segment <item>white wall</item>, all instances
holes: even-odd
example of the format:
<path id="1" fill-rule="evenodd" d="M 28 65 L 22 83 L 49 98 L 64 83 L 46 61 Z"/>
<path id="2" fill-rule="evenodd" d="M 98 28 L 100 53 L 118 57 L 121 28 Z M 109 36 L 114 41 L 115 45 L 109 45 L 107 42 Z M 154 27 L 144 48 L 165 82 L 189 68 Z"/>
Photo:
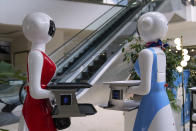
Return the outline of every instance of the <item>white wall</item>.
<path id="1" fill-rule="evenodd" d="M 105 5 L 94 4 L 86 3 L 73 2 L 60 0 L 0 0 L 0 23 L 6 24 L 21 25 L 23 20 L 26 15 L 30 13 L 39 11 L 44 12 L 51 16 L 55 21 L 56 24 L 58 28 L 67 28 L 78 29 L 82 29 L 88 25 L 89 24 L 106 11 L 111 8 L 111 6 Z"/>
<path id="2" fill-rule="evenodd" d="M 174 38 L 178 37 L 183 36 L 183 45 L 186 46 L 192 46 L 196 45 L 196 36 L 195 38 L 196 30 L 196 22 L 178 22 L 180 23 L 175 23 L 169 24 L 168 32 L 166 38 Z M 173 42 L 170 42 L 170 44 L 173 44 Z"/>
<path id="3" fill-rule="evenodd" d="M 189 6 L 186 6 L 186 13 L 187 21 L 189 21 L 196 22 L 196 7 L 191 5 L 187 5 Z"/>

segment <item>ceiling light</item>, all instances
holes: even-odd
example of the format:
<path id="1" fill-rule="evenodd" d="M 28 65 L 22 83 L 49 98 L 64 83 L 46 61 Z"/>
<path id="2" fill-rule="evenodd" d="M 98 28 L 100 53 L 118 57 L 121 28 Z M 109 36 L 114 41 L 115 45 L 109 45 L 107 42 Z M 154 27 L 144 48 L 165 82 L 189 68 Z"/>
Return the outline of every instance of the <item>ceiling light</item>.
<path id="1" fill-rule="evenodd" d="M 180 66 L 179 66 L 176 68 L 178 72 L 182 72 L 183 70 L 184 69 Z"/>
<path id="2" fill-rule="evenodd" d="M 183 51 L 182 49 L 183 55 L 187 55 L 188 54 L 188 50 L 187 49 L 183 49 Z"/>
<path id="3" fill-rule="evenodd" d="M 178 50 L 182 50 L 181 46 L 176 46 L 177 51 Z"/>
<path id="4" fill-rule="evenodd" d="M 175 38 L 174 43 L 177 45 L 181 45 L 181 39 L 179 38 Z"/>
<path id="5" fill-rule="evenodd" d="M 190 60 L 190 56 L 188 55 L 184 55 L 183 58 L 185 62 L 186 60 L 186 62 Z"/>

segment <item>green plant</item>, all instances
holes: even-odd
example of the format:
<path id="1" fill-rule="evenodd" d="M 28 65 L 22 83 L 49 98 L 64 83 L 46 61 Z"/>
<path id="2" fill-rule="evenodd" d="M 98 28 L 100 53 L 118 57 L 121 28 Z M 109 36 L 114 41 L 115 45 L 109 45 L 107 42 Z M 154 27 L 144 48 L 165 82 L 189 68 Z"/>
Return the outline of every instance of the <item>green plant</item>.
<path id="1" fill-rule="evenodd" d="M 176 67 L 180 64 L 180 62 L 182 59 L 181 52 L 177 51 L 174 47 L 168 46 L 164 51 L 166 55 L 167 64 L 166 73 L 166 79 L 167 87 L 166 87 L 168 95 L 172 108 L 176 110 L 177 111 L 179 111 L 180 107 L 176 104 L 175 96 L 174 95 L 171 91 L 171 88 L 177 88 L 174 84 L 173 82 L 176 80 L 176 77 L 174 72 L 176 71 Z M 130 63 L 130 62 L 134 64 L 136 61 L 138 57 L 140 51 L 145 48 L 145 42 L 140 39 L 142 38 L 138 37 L 132 37 L 128 39 L 129 40 L 127 41 L 131 43 L 128 49 L 123 48 L 122 51 L 124 53 L 124 57 L 123 61 Z M 131 68 L 130 73 L 131 74 L 130 77 L 131 80 L 136 80 L 140 79 L 136 72 L 134 68 Z M 162 41 L 164 42 L 162 43 L 169 43 L 167 42 L 174 40 L 172 39 L 167 39 Z"/>
<path id="2" fill-rule="evenodd" d="M 0 131 L 8 131 L 10 130 L 4 129 L 0 129 Z"/>
<path id="3" fill-rule="evenodd" d="M 12 65 L 3 61 L 0 61 L 0 84 L 9 84 L 9 80 L 17 79 L 25 81 L 26 79 L 26 75 L 24 75 L 21 71 L 14 69 Z"/>

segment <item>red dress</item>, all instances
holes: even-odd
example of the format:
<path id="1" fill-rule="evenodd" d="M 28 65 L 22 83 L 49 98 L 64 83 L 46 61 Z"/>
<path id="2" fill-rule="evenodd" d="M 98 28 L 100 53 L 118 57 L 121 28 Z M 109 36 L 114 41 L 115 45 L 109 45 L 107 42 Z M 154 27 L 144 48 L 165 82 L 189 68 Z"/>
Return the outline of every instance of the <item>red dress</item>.
<path id="1" fill-rule="evenodd" d="M 27 87 L 27 95 L 24 104 L 22 112 L 29 131 L 56 131 L 56 128 L 54 124 L 53 120 L 51 116 L 51 107 L 49 101 L 49 99 L 35 99 L 30 96 L 29 87 Z M 56 70 L 56 67 L 53 61 L 44 53 L 40 51 L 42 53 L 43 57 L 43 64 L 41 78 L 41 87 L 44 89 L 46 89 L 48 84 L 52 78 Z"/>

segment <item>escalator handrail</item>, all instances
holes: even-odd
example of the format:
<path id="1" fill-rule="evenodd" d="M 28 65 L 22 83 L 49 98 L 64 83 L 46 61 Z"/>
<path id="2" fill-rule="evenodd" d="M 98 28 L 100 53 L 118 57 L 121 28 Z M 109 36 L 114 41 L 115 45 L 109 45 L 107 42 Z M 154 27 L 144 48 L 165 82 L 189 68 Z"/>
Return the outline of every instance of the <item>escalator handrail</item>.
<path id="1" fill-rule="evenodd" d="M 88 83 L 91 83 L 89 84 L 94 85 L 96 82 L 101 76 L 109 67 L 121 53 L 122 51 L 121 52 L 122 48 L 126 47 L 125 48 L 129 46 L 130 45 L 129 41 L 128 43 L 124 43 L 126 44 L 121 48 L 113 55 L 109 58 L 108 59 L 96 73 L 92 76 L 91 77 L 88 81 Z M 77 93 L 77 99 L 79 99 L 89 90 L 87 89 L 82 89 L 84 90 L 79 90 Z M 165 1 L 161 1 L 161 4 L 157 5 L 159 6 L 154 7 L 153 11 L 158 10 L 158 7 L 159 9 L 161 5 L 162 6 L 164 2 L 168 1 L 166 0 Z M 136 32 L 136 30 L 133 32 L 132 36 L 133 35 L 135 34 L 134 32 Z M 150 11 L 152 11 L 151 9 Z"/>
<path id="2" fill-rule="evenodd" d="M 71 57 L 69 57 L 65 60 L 63 60 L 63 64 L 64 63 L 63 65 L 60 61 L 59 63 L 61 63 L 61 67 L 60 65 L 58 69 L 61 69 L 63 66 L 64 65 L 74 58 L 77 54 L 79 52 L 84 48 L 88 46 L 95 38 L 99 37 L 98 32 L 99 34 L 101 30 L 102 32 L 104 27 L 105 29 L 105 25 L 109 24 L 109 22 L 110 22 L 115 18 L 117 17 L 115 16 L 119 16 L 122 12 L 123 10 L 124 12 L 125 8 L 123 8 L 117 12 L 119 13 L 112 16 L 112 17 L 107 20 L 104 24 L 99 27 L 97 31 L 91 34 L 79 44 L 79 48 L 77 45 L 76 49 L 74 49 L 67 55 Z M 130 4 L 129 2 L 129 5 L 133 5 L 131 4 L 135 2 L 138 0 L 134 0 L 133 2 L 132 0 Z"/>
<path id="3" fill-rule="evenodd" d="M 64 60 L 64 59 L 65 58 L 61 58 L 61 59 L 57 61 L 57 65 L 61 65 L 59 64 L 65 65 L 66 62 L 67 63 L 79 53 L 79 52 L 90 44 L 90 40 L 91 42 L 96 34 L 97 35 L 98 32 L 99 34 L 100 29 L 101 31 L 104 26 L 105 25 L 110 21 L 112 21 L 110 20 L 119 14 L 114 14 L 116 15 L 114 15 L 104 23 L 98 28 L 82 40 L 78 45 L 79 46 L 74 47 L 66 56 L 71 56 L 69 57 Z M 60 63 L 62 62 L 62 59 L 63 59 L 63 62 L 64 64 Z M 119 13 L 121 11 L 117 12 Z M 61 68 L 60 66 L 59 68 Z"/>
<path id="4" fill-rule="evenodd" d="M 102 34 L 104 30 L 106 30 L 111 26 L 111 22 L 112 24 L 114 23 L 118 20 L 119 20 L 122 15 L 122 14 L 126 13 L 126 9 L 123 13 L 122 10 L 119 15 L 118 13 L 117 19 L 116 19 L 111 18 L 114 20 L 109 23 L 106 24 L 108 25 L 104 25 L 103 29 L 99 32 L 95 34 L 97 36 L 91 37 L 91 39 L 86 42 L 88 42 L 87 44 L 83 45 L 83 47 L 87 45 L 88 45 L 88 43 L 92 43 L 92 41 L 94 41 L 97 37 L 101 36 L 99 34 L 101 33 Z M 60 77 L 68 77 L 76 71 L 77 69 L 78 68 L 80 67 L 80 65 L 84 64 L 84 62 L 89 58 L 83 58 L 86 59 L 81 61 L 83 62 L 81 62 L 77 65 L 78 64 L 74 64 L 77 66 L 77 68 L 75 67 L 72 69 L 68 71 L 70 72 L 66 72 Z M 140 6 L 139 4 L 132 4 L 136 1 L 132 1 L 132 3 L 130 3 L 128 8 L 127 10 L 131 9 L 129 8 L 133 9 L 132 8 Z M 68 59 L 63 62 L 63 63 L 67 63 L 66 62 L 74 57 L 74 55 L 72 55 L 72 56 L 68 58 Z M 66 64 L 62 64 L 61 62 L 61 66 L 63 66 L 59 68 L 61 68 Z M 78 51 L 82 50 L 82 49 L 82 47 L 77 50 Z M 94 53 L 90 53 L 90 54 L 87 55 L 90 56 Z M 100 47 L 101 46 L 98 46 L 98 50 Z M 74 52 L 75 54 L 78 52 Z M 114 17 L 116 18 L 116 16 Z M 97 49 L 96 47 L 95 49 Z"/>
<path id="5" fill-rule="evenodd" d="M 87 58 L 79 64 L 83 66 L 78 66 L 78 68 L 74 69 L 75 70 L 71 72 L 76 72 L 74 73 L 70 76 L 69 74 L 69 77 L 65 77 L 61 80 L 63 81 L 70 82 L 78 76 L 82 71 L 83 70 L 95 59 L 98 55 L 102 53 L 105 48 L 107 48 L 108 44 L 104 44 L 106 45 L 101 45 L 96 48 L 95 49 L 95 50 L 90 53 L 88 58 Z M 112 33 L 111 33 L 110 37 L 114 35 L 117 31 L 119 29 L 117 29 Z M 108 41 L 109 38 L 108 38 L 101 43 L 106 43 L 104 42 Z M 144 4 L 140 9 L 137 10 L 139 10 L 145 6 Z M 129 15 L 131 16 L 135 16 L 135 14 L 131 14 L 133 15 Z M 134 17 L 131 19 L 134 20 Z M 68 78 L 67 80 L 65 79 Z"/>
<path id="6" fill-rule="evenodd" d="M 98 80 L 101 75 L 102 75 L 104 71 L 102 70 L 107 70 L 107 69 L 114 61 L 121 53 L 123 48 L 127 48 L 130 44 L 129 42 L 125 42 L 125 44 L 115 53 L 113 54 L 115 55 L 110 56 L 107 61 L 103 64 L 102 68 L 98 69 L 98 71 L 88 80 L 88 84 L 89 83 L 92 85 L 94 85 L 96 81 L 97 80 Z M 153 11 L 158 10 L 156 9 L 160 8 L 161 5 L 163 5 L 164 1 L 162 0 L 161 3 L 162 4 L 157 5 L 159 6 L 154 7 Z M 131 36 L 133 36 L 136 32 L 137 34 L 137 30 L 136 30 L 134 31 L 133 31 Z M 78 98 L 82 95 L 81 93 L 79 97 L 78 95 L 77 98 Z M 151 4 L 150 2 L 149 4 Z M 152 11 L 151 9 L 150 11 Z M 83 93 L 85 93 L 84 91 Z M 148 5 L 147 6 L 148 8 Z"/>
<path id="7" fill-rule="evenodd" d="M 59 65 L 61 64 L 61 66 L 58 66 L 58 69 L 60 69 L 64 66 L 62 65 L 68 64 L 68 62 L 74 58 L 74 57 L 80 53 L 80 51 L 87 47 L 90 43 L 91 40 L 92 42 L 92 38 L 96 35 L 97 35 L 97 34 L 104 26 L 106 24 L 112 19 L 120 13 L 119 12 L 122 12 L 120 11 L 124 9 L 122 9 L 118 11 L 118 13 L 117 13 L 114 15 L 104 23 L 96 30 L 82 40 L 79 44 L 79 45 L 73 48 L 72 51 L 71 51 L 67 54 L 67 58 L 65 59 L 66 58 L 61 58 L 57 63 L 57 65 Z M 63 62 L 64 64 L 61 63 Z"/>
<path id="8" fill-rule="evenodd" d="M 63 47 L 68 43 L 71 41 L 80 34 L 82 34 L 80 33 L 86 30 L 86 29 L 92 25 L 101 18 L 109 12 L 116 7 L 120 7 L 117 5 L 113 5 L 115 6 L 111 6 L 113 7 L 109 9 L 97 18 L 87 26 L 83 29 L 77 33 L 71 38 L 68 40 L 63 44 L 57 48 L 51 53 L 49 55 L 51 58 L 54 54 L 55 55 L 56 52 Z M 118 4 L 123 1 L 124 0 L 120 0 L 122 1 L 118 2 Z"/>
<path id="9" fill-rule="evenodd" d="M 107 44 L 106 46 L 105 44 L 103 48 L 98 48 L 97 51 L 96 49 L 96 54 L 93 53 L 95 53 L 95 52 L 91 53 L 92 54 L 94 54 L 94 55 L 92 58 L 92 55 L 89 61 L 89 59 L 86 61 L 82 62 L 82 64 L 80 65 L 83 65 L 78 68 L 80 69 L 75 69 L 75 74 L 74 72 L 71 76 L 70 75 L 68 80 L 67 81 L 66 78 L 63 79 L 63 81 L 70 82 L 76 78 L 90 63 L 100 54 L 101 54 L 104 49 L 107 48 Z M 145 7 L 149 7 L 147 6 L 152 2 L 149 2 L 144 5 L 140 9 Z M 136 13 L 134 16 L 137 17 Z M 158 8 L 157 6 L 155 9 Z M 131 19 L 134 20 L 134 18 Z"/>

